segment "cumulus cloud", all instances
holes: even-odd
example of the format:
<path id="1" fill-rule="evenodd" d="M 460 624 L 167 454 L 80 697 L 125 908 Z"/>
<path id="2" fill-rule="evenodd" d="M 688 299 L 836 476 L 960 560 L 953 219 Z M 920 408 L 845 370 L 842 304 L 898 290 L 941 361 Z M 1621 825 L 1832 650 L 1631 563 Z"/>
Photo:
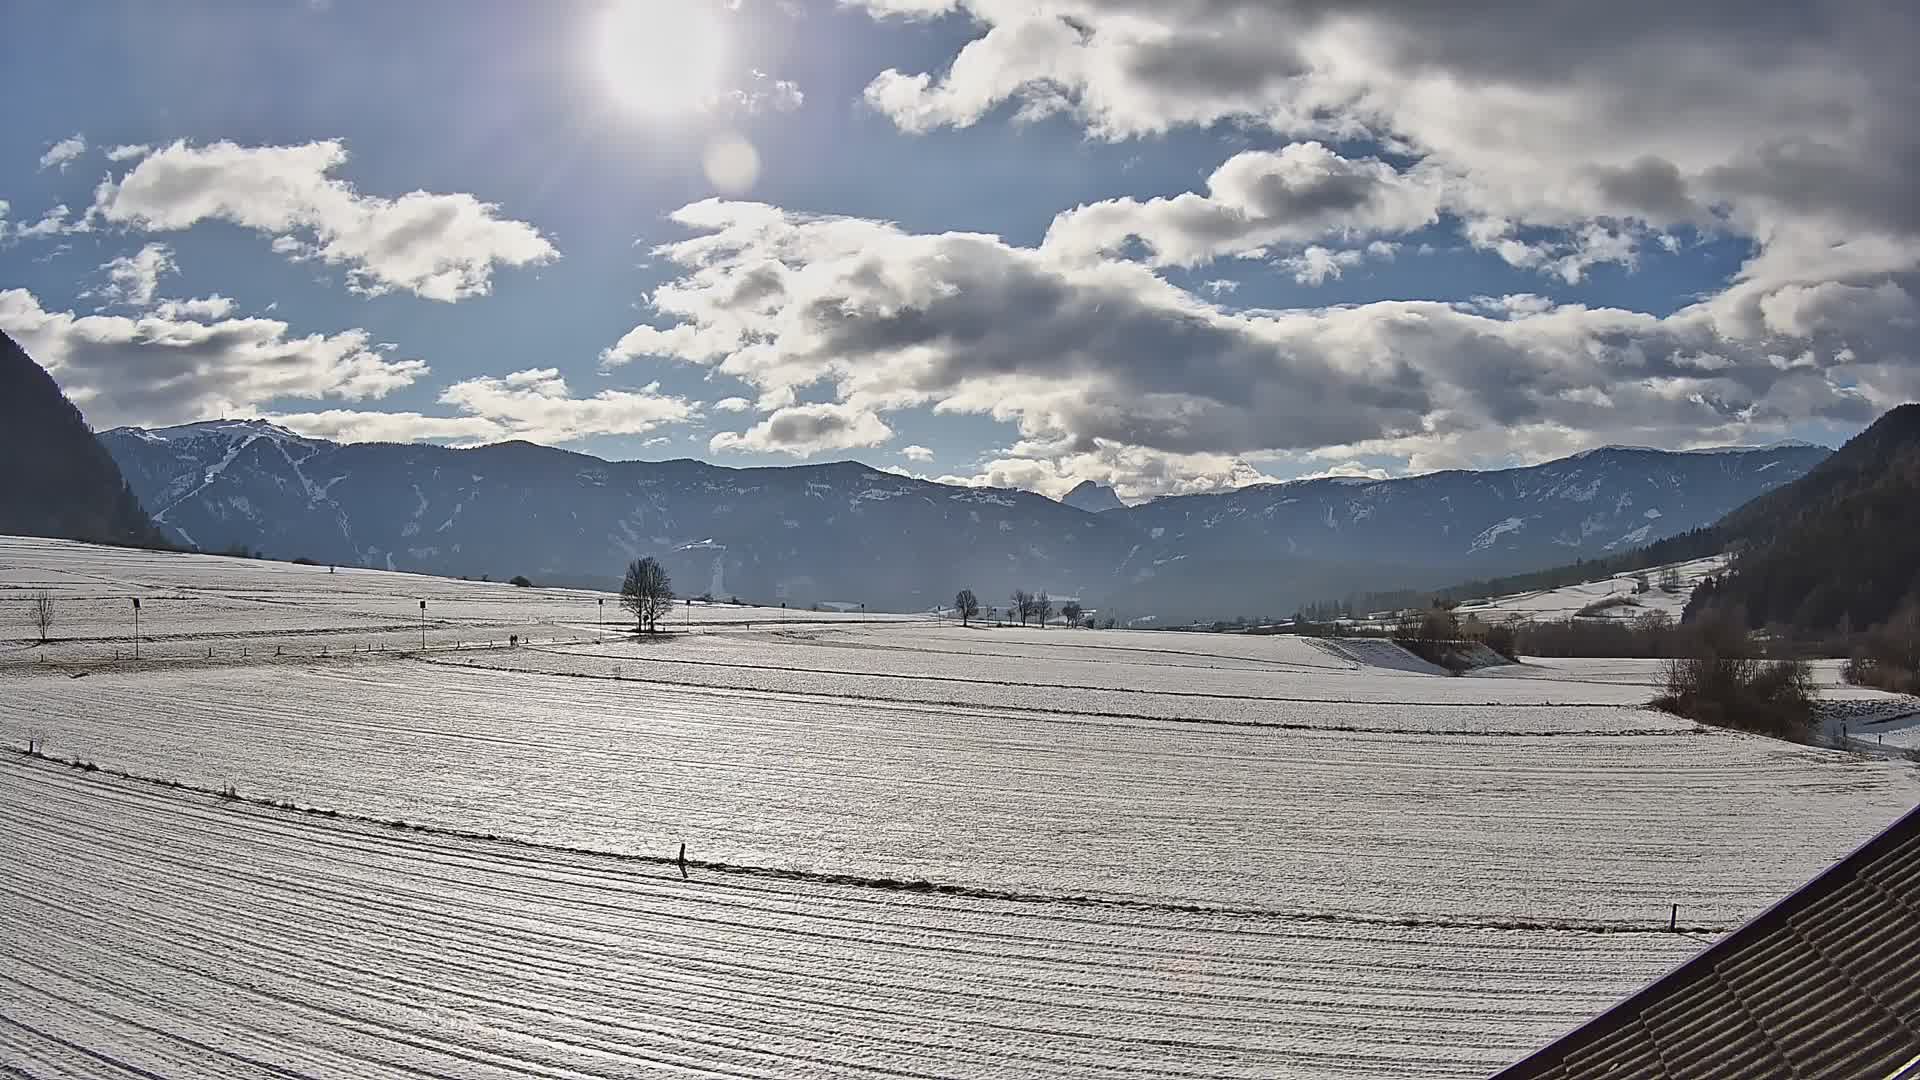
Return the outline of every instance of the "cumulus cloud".
<path id="1" fill-rule="evenodd" d="M 922 462 L 930 461 L 935 456 L 933 451 L 927 447 L 915 444 L 903 447 L 900 451 L 901 456 L 911 461 Z"/>
<path id="2" fill-rule="evenodd" d="M 1059 499 L 1083 481 L 1092 480 L 1112 487 L 1124 501 L 1135 502 L 1163 495 L 1223 491 L 1276 480 L 1245 460 L 1230 455 L 1167 453 L 1140 447 L 1128 447 L 1103 442 L 1089 451 L 1055 457 L 1006 457 L 986 462 L 977 473 L 939 476 L 941 482 L 965 485 L 1026 489 Z"/>
<path id="3" fill-rule="evenodd" d="M 86 152 L 87 144 L 83 134 L 77 133 L 72 136 L 52 143 L 39 160 L 39 169 L 57 168 L 64 173 L 68 165 Z"/>
<path id="4" fill-rule="evenodd" d="M 147 144 L 122 144 L 110 148 L 105 155 L 109 161 L 116 162 L 131 160 L 146 156 L 151 150 L 151 146 Z"/>
<path id="5" fill-rule="evenodd" d="M 1315 286 L 1322 285 L 1328 278 L 1342 278 L 1344 270 L 1358 265 L 1364 261 L 1365 253 L 1357 249 L 1334 251 L 1314 244 L 1298 254 L 1280 260 L 1279 265 L 1290 271 L 1297 283 Z"/>
<path id="6" fill-rule="evenodd" d="M 154 316 L 164 320 L 220 321 L 227 318 L 235 309 L 235 302 L 230 298 L 217 294 L 206 297 L 182 300 L 163 300 L 153 306 Z M 383 343 L 375 347 L 383 351 L 390 351 L 393 347 L 392 343 Z"/>
<path id="7" fill-rule="evenodd" d="M 736 396 L 721 399 L 713 403 L 712 408 L 717 412 L 737 413 L 749 411 L 753 408 L 752 402 L 745 398 Z"/>
<path id="8" fill-rule="evenodd" d="M 172 251 L 166 244 L 148 243 L 132 255 L 118 256 L 100 266 L 110 281 L 98 294 L 111 302 L 141 308 L 151 305 L 161 276 L 178 270 Z"/>
<path id="9" fill-rule="evenodd" d="M 262 318 L 223 318 L 202 306 L 203 318 L 189 318 L 185 310 L 158 310 L 138 316 L 79 315 L 71 311 L 48 311 L 27 289 L 0 290 L 0 326 L 48 369 L 95 426 L 170 424 L 218 416 L 250 414 L 275 399 L 375 400 L 412 383 L 429 371 L 422 360 L 388 358 L 371 348 L 364 330 L 293 337 L 286 322 Z"/>
<path id="10" fill-rule="evenodd" d="M 940 73 L 881 72 L 866 89 L 866 101 L 906 131 L 975 124 L 1007 105 L 1022 114 L 1067 112 L 1098 138 L 1123 139 L 1230 121 L 1294 138 L 1368 139 L 1412 163 L 1398 172 L 1438 178 L 1452 214 L 1491 228 L 1488 246 L 1510 260 L 1575 282 L 1596 262 L 1626 263 L 1640 227 L 1694 226 L 1731 231 L 1772 246 L 1793 239 L 1800 255 L 1859 232 L 1912 238 L 1920 229 L 1911 178 L 1920 167 L 1920 131 L 1910 121 L 1920 102 L 1911 56 L 1920 35 L 1920 8 L 1903 0 L 1819 0 L 1758 10 L 1743 0 L 1595 5 L 1579 0 L 1389 4 L 1360 0 L 850 0 L 878 15 L 968 14 L 977 33 Z M 1144 228 L 1164 237 L 1177 202 L 1210 207 L 1223 199 L 1211 193 L 1123 206 L 1108 231 Z M 1159 257 L 1179 261 L 1207 248 L 1176 228 Z M 1576 230 L 1572 237 L 1547 243 L 1502 235 L 1514 227 Z M 1362 204 L 1353 219 L 1362 228 L 1376 208 Z M 1251 230 L 1226 242 L 1260 244 Z"/>
<path id="11" fill-rule="evenodd" d="M 783 449 L 797 453 L 874 444 L 891 434 L 881 415 L 907 407 L 987 415 L 1016 425 L 1021 437 L 997 468 L 1026 470 L 1024 485 L 1049 490 L 1074 477 L 1111 481 L 1130 497 L 1244 481 L 1240 466 L 1264 453 L 1338 448 L 1338 462 L 1379 454 L 1409 460 L 1484 432 L 1527 428 L 1673 445 L 1697 436 L 1721 443 L 1781 430 L 1808 417 L 1858 424 L 1914 388 L 1914 337 L 1887 329 L 1914 302 L 1897 247 L 1831 251 L 1824 263 L 1756 261 L 1729 290 L 1664 316 L 1523 298 L 1477 304 L 1398 300 L 1322 309 L 1229 311 L 1175 286 L 1141 263 L 1020 247 L 981 233 L 914 234 L 882 222 L 791 213 L 762 204 L 707 201 L 682 208 L 673 218 L 696 234 L 656 252 L 682 271 L 651 296 L 658 323 L 635 329 L 608 353 L 680 358 L 750 383 L 774 415 L 746 433 L 716 435 L 713 449 Z M 791 406 L 824 386 L 832 403 Z"/>
<path id="12" fill-rule="evenodd" d="M 1111 253 L 1138 239 L 1161 265 L 1195 266 L 1223 256 L 1260 256 L 1276 245 L 1296 245 L 1331 236 L 1344 237 L 1412 231 L 1435 222 L 1442 204 L 1441 178 L 1428 171 L 1403 172 L 1378 159 L 1347 159 L 1317 142 L 1291 144 L 1277 152 L 1249 151 L 1234 155 L 1209 176 L 1206 195 L 1189 192 L 1172 198 L 1112 199 L 1059 214 L 1049 229 L 1044 246 L 1065 254 Z"/>
<path id="13" fill-rule="evenodd" d="M 418 413 L 339 410 L 274 415 L 271 419 L 303 434 L 349 442 L 386 441 L 448 441 L 465 445 L 520 439 L 544 443 L 564 443 L 594 436 L 645 434 L 665 425 L 698 417 L 697 405 L 683 398 L 660 393 L 657 382 L 635 391 L 603 390 L 590 397 L 576 397 L 556 368 L 520 370 L 502 377 L 475 377 L 450 384 L 438 397 L 440 403 L 454 407 L 461 415 L 435 416 Z"/>
<path id="14" fill-rule="evenodd" d="M 124 177 L 101 184 L 92 211 L 106 221 L 148 231 L 178 231 L 212 219 L 274 235 L 273 250 L 293 258 L 311 258 L 346 267 L 351 288 L 372 295 L 398 290 L 446 302 L 490 292 L 494 267 L 535 265 L 555 259 L 559 252 L 533 225 L 499 216 L 499 208 L 470 194 L 416 191 L 392 198 L 360 194 L 349 184 L 330 175 L 347 162 L 347 151 L 338 139 L 291 146 L 246 147 L 223 141 L 200 147 L 179 141 L 145 155 Z"/>
<path id="15" fill-rule="evenodd" d="M 893 430 L 872 412 L 859 407 L 842 404 L 789 405 L 776 410 L 761 422 L 740 433 L 724 432 L 713 435 L 708 448 L 713 451 L 777 452 L 804 457 L 827 451 L 877 446 L 893 438 Z"/>

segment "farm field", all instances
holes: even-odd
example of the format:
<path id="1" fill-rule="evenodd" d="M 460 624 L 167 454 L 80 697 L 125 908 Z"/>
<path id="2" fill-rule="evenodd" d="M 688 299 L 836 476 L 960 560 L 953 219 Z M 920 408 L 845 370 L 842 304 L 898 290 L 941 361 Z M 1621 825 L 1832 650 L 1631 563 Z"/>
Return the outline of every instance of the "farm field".
<path id="1" fill-rule="evenodd" d="M 95 662 L 132 656 L 133 598 L 141 599 L 141 654 L 145 659 L 206 657 L 209 647 L 222 660 L 277 653 L 302 656 L 358 650 L 418 648 L 423 626 L 430 646 L 507 642 L 509 636 L 588 641 L 629 621 L 612 593 L 479 582 L 360 568 L 315 566 L 220 556 L 103 548 L 62 540 L 0 537 L 0 665 L 21 662 Z M 784 611 L 777 607 L 698 603 L 675 609 L 676 625 L 712 630 L 784 621 L 793 625 L 922 620 L 920 616 Z M 57 606 L 50 646 L 40 647 L 28 618 L 28 604 L 44 591 Z"/>
<path id="2" fill-rule="evenodd" d="M 686 882 L 671 868 L 265 810 L 12 757 L 0 765 L 0 811 L 13 823 L 0 871 L 0 984 L 0 1062 L 31 1076 L 444 1077 L 699 1075 L 769 1077 L 1473 1077 L 1684 957 L 1699 941 L 1683 935 L 1355 925 L 1205 912 L 929 895 L 696 869 Z"/>
<path id="3" fill-rule="evenodd" d="M 1634 571 L 1619 573 L 1596 581 L 1545 590 L 1536 590 L 1464 603 L 1455 610 L 1462 618 L 1471 613 L 1490 623 L 1512 618 L 1540 620 L 1563 620 L 1580 615 L 1589 605 L 1604 604 L 1609 605 L 1587 617 L 1620 620 L 1628 620 L 1657 613 L 1678 619 L 1696 584 L 1726 569 L 1726 556 L 1713 556 Z M 1637 592 L 1640 577 L 1652 586 L 1647 592 Z M 1671 591 L 1660 586 L 1664 580 L 1675 586 Z"/>
<path id="4" fill-rule="evenodd" d="M 694 610 L 692 632 L 596 641 L 597 594 L 0 539 L 0 606 L 58 586 L 69 639 L 41 647 L 20 627 L 0 660 L 0 744 L 96 765 L 92 771 L 9 751 L 1 756 L 0 939 L 0 1065 L 34 1076 L 989 1076 L 1392 1077 L 1485 1075 L 1663 971 L 1816 873 L 1920 801 L 1914 764 L 1706 729 L 1643 708 L 1660 666 L 1646 661 L 1542 661 L 1451 679 L 1386 645 L 1224 635 L 953 626 L 925 618 L 785 620 L 765 609 Z M 143 641 L 143 660 L 116 659 L 112 604 L 132 587 L 181 598 L 163 613 L 207 637 Z M 419 650 L 419 629 L 377 629 L 423 597 L 448 611 Z M 542 644 L 492 648 L 512 631 Z M 689 880 L 669 861 L 686 843 Z"/>

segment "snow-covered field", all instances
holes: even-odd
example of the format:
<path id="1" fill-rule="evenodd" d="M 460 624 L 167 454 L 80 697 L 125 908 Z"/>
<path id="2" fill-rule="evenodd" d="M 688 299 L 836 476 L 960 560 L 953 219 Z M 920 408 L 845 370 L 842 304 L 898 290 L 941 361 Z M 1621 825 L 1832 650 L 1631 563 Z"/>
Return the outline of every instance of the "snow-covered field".
<path id="1" fill-rule="evenodd" d="M 1469 1077 L 1525 1052 L 1543 1034 L 1604 1006 L 1620 988 L 1650 979 L 1700 945 L 1696 936 L 1382 925 L 1054 900 L 948 896 L 695 868 L 686 882 L 671 867 L 413 832 L 258 808 L 10 757 L 0 763 L 0 815 L 9 823 L 1 865 L 0 1064 L 29 1076 L 570 1077 Z"/>
<path id="2" fill-rule="evenodd" d="M 1562 620 L 1574 617 L 1592 605 L 1602 603 L 1610 605 L 1588 617 L 1619 619 L 1631 619 L 1657 613 L 1678 619 L 1697 583 L 1725 569 L 1726 556 L 1714 556 L 1632 572 L 1622 573 L 1591 582 L 1547 590 L 1526 592 L 1461 604 L 1455 611 L 1462 618 L 1472 613 L 1485 621 L 1498 622 L 1514 618 L 1537 620 Z M 1679 585 L 1670 591 L 1661 585 L 1671 570 Z M 1650 587 L 1647 592 L 1636 592 L 1639 578 L 1644 578 Z"/>
<path id="3" fill-rule="evenodd" d="M 63 641 L 40 647 L 22 627 L 0 661 L 0 743 L 98 764 L 93 772 L 7 752 L 0 769 L 0 1072 L 51 1075 L 387 1077 L 456 1076 L 1391 1077 L 1484 1075 L 1629 991 L 1761 909 L 1920 801 L 1913 764 L 1707 730 L 1638 707 L 1660 675 L 1656 661 L 1551 661 L 1449 679 L 1402 655 L 1288 637 L 956 627 L 921 619 L 805 623 L 729 610 L 659 641 L 596 640 L 589 594 L 0 539 L 0 604 L 29 589 L 60 587 Z M 180 598 L 166 613 L 204 636 L 143 641 L 144 661 L 114 660 L 110 603 L 131 587 Z M 338 810 L 337 818 L 217 798 L 230 785 L 243 797 Z M 418 652 L 418 598 L 448 610 Z M 514 627 L 548 644 L 482 649 Z M 665 863 L 686 843 L 692 878 Z M 1673 903 L 1686 933 L 1663 931 Z"/>
<path id="4" fill-rule="evenodd" d="M 134 599 L 139 597 L 142 658 L 205 658 L 210 648 L 217 660 L 270 653 L 301 655 L 419 647 L 423 626 L 431 646 L 504 643 L 511 637 L 588 641 L 631 623 L 614 594 L 572 589 L 530 588 L 359 568 L 315 566 L 228 557 L 102 548 L 60 540 L 0 537 L 0 663 L 90 661 L 133 656 Z M 793 626 L 925 621 L 923 616 L 849 614 L 697 602 L 675 607 L 670 620 L 675 629 L 720 630 L 785 623 Z M 48 647 L 38 646 L 28 607 L 43 592 L 54 601 L 55 618 Z"/>

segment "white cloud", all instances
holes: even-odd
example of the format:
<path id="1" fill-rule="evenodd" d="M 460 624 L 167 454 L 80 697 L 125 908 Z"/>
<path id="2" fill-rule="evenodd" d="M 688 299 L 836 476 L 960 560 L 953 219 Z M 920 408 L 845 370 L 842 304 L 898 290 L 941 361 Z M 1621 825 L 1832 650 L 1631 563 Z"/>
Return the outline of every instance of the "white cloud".
<path id="1" fill-rule="evenodd" d="M 1231 294 L 1237 291 L 1240 286 L 1239 281 L 1224 278 L 1210 280 L 1204 283 L 1204 288 L 1217 297 Z"/>
<path id="2" fill-rule="evenodd" d="M 1245 463 L 1269 453 L 1339 448 L 1337 462 L 1377 455 L 1406 458 L 1467 444 L 1473 433 L 1533 429 L 1593 438 L 1674 445 L 1701 436 L 1723 443 L 1770 435 L 1809 418 L 1857 424 L 1920 388 L 1913 335 L 1891 321 L 1914 302 L 1906 285 L 1887 279 L 1911 256 L 1899 246 L 1867 245 L 1827 252 L 1822 261 L 1756 259 L 1728 291 L 1664 316 L 1514 297 L 1478 306 L 1424 301 L 1387 301 L 1323 309 L 1229 312 L 1175 286 L 1143 264 L 1018 247 L 983 234 L 914 234 L 881 222 L 790 213 L 767 205 L 702 201 L 673 215 L 696 235 L 656 251 L 681 271 L 652 294 L 656 325 L 637 328 L 608 353 L 612 363 L 628 352 L 700 363 L 755 387 L 765 410 L 829 389 L 833 402 L 794 407 L 745 433 L 715 436 L 713 448 L 813 450 L 875 444 L 890 435 L 881 415 L 909 407 L 985 415 L 1014 424 L 1022 437 L 995 466 L 1006 478 L 1023 469 L 1023 485 L 1050 490 L 1075 477 L 1113 480 L 1129 497 L 1239 481 Z"/>
<path id="3" fill-rule="evenodd" d="M 1377 159 L 1349 160 L 1317 142 L 1293 143 L 1276 152 L 1246 151 L 1232 157 L 1209 176 L 1206 195 L 1191 193 L 1143 201 L 1125 198 L 1091 204 L 1057 215 L 1043 245 L 1053 251 L 1076 255 L 1119 252 L 1133 238 L 1150 250 L 1156 265 L 1195 266 L 1223 256 L 1260 256 L 1273 246 L 1302 244 L 1322 238 L 1408 232 L 1435 222 L 1442 204 L 1441 178 L 1427 170 L 1404 173 Z"/>
<path id="4" fill-rule="evenodd" d="M 53 143 L 39 159 L 39 169 L 43 170 L 55 167 L 64 172 L 68 164 L 85 153 L 87 146 L 84 135 L 77 133 L 72 136 Z"/>
<path id="5" fill-rule="evenodd" d="M 718 412 L 737 413 L 750 411 L 753 407 L 752 402 L 745 398 L 736 396 L 721 399 L 713 403 L 712 408 Z"/>
<path id="6" fill-rule="evenodd" d="M 150 153 L 152 148 L 147 144 L 122 144 L 110 148 L 106 153 L 107 160 L 114 162 L 121 162 L 143 157 Z"/>
<path id="7" fill-rule="evenodd" d="M 412 383 L 429 371 L 419 359 L 388 359 L 369 347 L 366 331 L 351 330 L 331 335 L 290 336 L 287 323 L 263 318 L 221 319 L 209 322 L 182 319 L 158 310 L 137 317 L 90 315 L 45 310 L 33 294 L 23 289 L 0 290 L 0 325 L 51 373 L 96 427 L 165 424 L 257 412 L 263 404 L 278 399 L 375 400 Z"/>
<path id="8" fill-rule="evenodd" d="M 930 448 L 916 444 L 903 447 L 899 452 L 901 456 L 911 461 L 924 462 L 932 460 L 935 455 Z"/>
<path id="9" fill-rule="evenodd" d="M 503 440 L 509 436 L 504 426 L 488 418 L 467 416 L 432 416 L 410 411 L 325 410 L 316 412 L 269 414 L 266 419 L 303 435 L 347 443 L 382 442 L 388 443 L 447 442 L 457 445 L 479 445 Z"/>
<path id="10" fill-rule="evenodd" d="M 798 84 L 789 80 L 776 79 L 761 71 L 750 71 L 747 85 L 733 89 L 723 95 L 719 103 L 746 114 L 752 114 L 769 111 L 783 113 L 795 111 L 803 105 L 805 96 Z"/>
<path id="11" fill-rule="evenodd" d="M 152 304 L 161 276 L 178 270 L 172 251 L 166 244 L 148 243 L 131 256 L 118 256 L 99 267 L 107 273 L 110 283 L 99 293 L 108 301 L 138 308 L 145 308 Z"/>
<path id="12" fill-rule="evenodd" d="M 966 13 L 977 33 L 939 74 L 883 71 L 867 86 L 866 101 L 906 131 L 975 124 L 1006 105 L 1022 114 L 1069 113 L 1097 138 L 1122 139 L 1229 122 L 1296 138 L 1369 139 L 1403 162 L 1399 176 L 1425 178 L 1477 242 L 1514 263 L 1577 282 L 1599 262 L 1632 267 L 1636 237 L 1689 226 L 1729 232 L 1802 257 L 1859 235 L 1897 236 L 1913 247 L 1920 223 L 1911 177 L 1920 169 L 1920 81 L 1912 78 L 1912 44 L 1920 38 L 1920 7 L 1902 0 L 1822 0 L 1757 10 L 1744 0 L 1612 6 L 1565 0 L 1516 5 L 1495 0 L 1442 4 L 1321 3 L 1292 0 L 850 0 L 876 14 Z M 1176 207 L 1207 223 L 1233 201 L 1210 192 L 1124 205 L 1078 246 L 1109 250 L 1109 235 L 1133 230 L 1164 261 L 1182 263 L 1264 242 L 1252 219 L 1239 230 L 1181 227 Z M 1367 203 L 1349 214 L 1352 229 L 1373 229 L 1377 208 Z"/>
<path id="13" fill-rule="evenodd" d="M 233 311 L 236 305 L 232 299 L 215 293 L 207 297 L 183 300 L 163 300 L 155 305 L 153 311 L 155 316 L 164 320 L 216 321 L 226 319 Z M 375 347 L 381 351 L 392 351 L 395 346 L 391 343 L 380 343 Z"/>
<path id="14" fill-rule="evenodd" d="M 11 234 L 16 238 L 35 238 L 90 231 L 88 224 L 83 220 L 75 222 L 67 221 L 71 210 L 64 204 L 59 204 L 47 210 L 38 221 L 31 225 L 14 227 Z"/>
<path id="15" fill-rule="evenodd" d="M 710 451 L 778 452 L 804 457 L 827 451 L 877 446 L 891 439 L 895 433 L 871 411 L 841 404 L 789 405 L 776 410 L 759 423 L 740 433 L 724 432 L 714 435 L 709 442 Z"/>
<path id="16" fill-rule="evenodd" d="M 1023 489 L 1060 499 L 1085 479 L 1111 486 L 1124 501 L 1135 502 L 1163 495 L 1200 493 L 1229 490 L 1275 480 L 1246 461 L 1230 455 L 1169 453 L 1102 442 L 1089 451 L 1054 457 L 1005 457 L 985 463 L 978 473 L 940 476 L 941 483 Z"/>
<path id="17" fill-rule="evenodd" d="M 1333 251 L 1315 244 L 1294 256 L 1289 256 L 1279 261 L 1279 265 L 1291 272 L 1297 283 L 1315 286 L 1321 285 L 1329 278 L 1341 278 L 1345 269 L 1359 265 L 1365 258 L 1364 252 L 1356 250 Z"/>
<path id="18" fill-rule="evenodd" d="M 1323 470 L 1301 474 L 1291 478 L 1297 480 L 1328 478 L 1341 478 L 1383 480 L 1391 478 L 1393 474 L 1384 468 L 1367 466 L 1360 462 L 1350 460 Z"/>
<path id="19" fill-rule="evenodd" d="M 587 398 L 575 397 L 556 368 L 522 370 L 502 377 L 477 377 L 453 383 L 438 396 L 439 403 L 452 406 L 462 415 L 448 416 L 344 410 L 276 415 L 271 419 L 303 434 L 349 442 L 384 441 L 448 441 L 468 445 L 514 439 L 560 444 L 594 436 L 645 434 L 665 425 L 697 418 L 698 406 L 682 398 L 660 393 L 657 382 L 635 391 L 603 390 Z"/>
<path id="20" fill-rule="evenodd" d="M 348 161 L 343 143 L 333 140 L 290 146 L 243 147 L 228 141 L 197 147 L 179 141 L 149 154 L 119 180 L 102 184 L 93 211 L 108 221 L 148 231 L 178 231 L 208 220 L 220 220 L 274 235 L 273 249 L 281 254 L 346 266 L 351 288 L 372 295 L 398 290 L 446 302 L 490 292 L 494 267 L 537 265 L 559 257 L 553 245 L 533 225 L 497 216 L 498 207 L 465 193 L 437 194 L 418 190 L 392 199 L 362 194 L 330 174 Z"/>

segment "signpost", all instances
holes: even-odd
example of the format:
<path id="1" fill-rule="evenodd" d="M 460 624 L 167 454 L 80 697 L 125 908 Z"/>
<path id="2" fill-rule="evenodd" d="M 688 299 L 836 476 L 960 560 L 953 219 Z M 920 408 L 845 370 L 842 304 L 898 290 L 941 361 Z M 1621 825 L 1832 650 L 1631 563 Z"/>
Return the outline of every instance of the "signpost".
<path id="1" fill-rule="evenodd" d="M 597 641 L 604 641 L 604 597 L 598 599 L 598 622 Z"/>
<path id="2" fill-rule="evenodd" d="M 419 606 L 421 614 L 421 649 L 424 653 L 426 647 L 426 601 L 423 599 L 419 601 Z"/>
<path id="3" fill-rule="evenodd" d="M 139 616 L 141 605 L 139 597 L 132 597 L 132 604 L 134 631 L 134 659 L 138 660 L 140 656 L 140 643 Z"/>

